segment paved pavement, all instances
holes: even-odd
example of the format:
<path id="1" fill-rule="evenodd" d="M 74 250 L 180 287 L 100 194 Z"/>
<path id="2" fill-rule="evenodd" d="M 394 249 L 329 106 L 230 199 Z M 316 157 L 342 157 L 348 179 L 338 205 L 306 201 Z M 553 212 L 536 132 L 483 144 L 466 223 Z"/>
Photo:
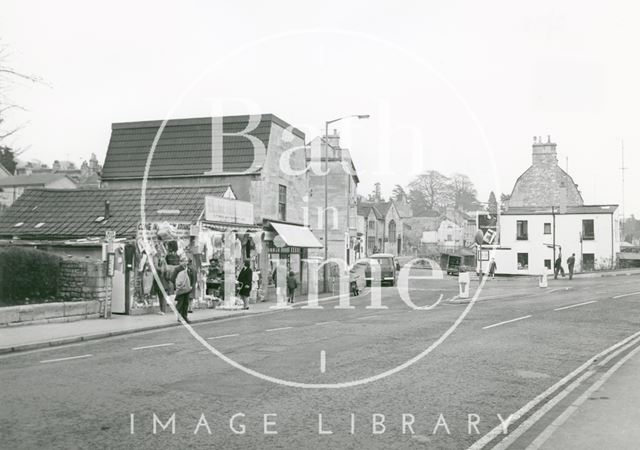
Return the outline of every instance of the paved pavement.
<path id="1" fill-rule="evenodd" d="M 52 323 L 31 325 L 25 324 L 0 328 L 0 354 L 66 344 L 164 328 L 179 326 L 177 319 L 177 312 L 168 308 L 165 315 L 153 314 L 129 316 L 113 314 L 110 319 L 91 319 L 60 323 Z M 275 302 L 261 302 L 250 305 L 250 310 L 198 309 L 189 314 L 189 320 L 193 323 L 199 323 L 257 314 L 274 313 L 278 311 L 274 309 Z M 320 302 L 338 298 L 333 295 L 319 295 Z M 306 304 L 306 297 L 303 297 L 293 305 L 300 307 Z"/>
<path id="2" fill-rule="evenodd" d="M 455 278 L 436 281 L 419 280 L 411 284 L 410 297 L 417 305 L 430 308 L 417 311 L 407 307 L 394 288 L 383 288 L 381 303 L 389 309 L 371 309 L 371 293 L 350 300 L 355 309 L 336 309 L 338 299 L 327 300 L 320 310 L 302 309 L 266 314 L 254 314 L 195 324 L 192 328 L 174 327 L 0 356 L 0 379 L 9 380 L 0 395 L 0 442 L 11 448 L 468 448 L 485 439 L 487 448 L 501 445 L 504 435 L 490 435 L 511 413 L 527 410 L 511 422 L 508 436 L 516 436 L 511 448 L 524 448 L 538 442 L 545 448 L 578 448 L 582 442 L 554 441 L 572 426 L 592 426 L 579 419 L 591 408 L 620 397 L 613 387 L 633 382 L 631 364 L 638 364 L 636 355 L 606 378 L 602 378 L 640 345 L 640 322 L 640 278 L 629 276 L 550 281 L 549 289 L 539 289 L 535 280 L 487 281 L 479 298 L 473 303 L 460 304 L 444 301 L 458 293 Z M 554 423 L 585 395 L 611 399 L 587 400 L 552 433 Z M 629 423 L 638 423 L 630 411 L 636 397 L 629 398 Z"/>

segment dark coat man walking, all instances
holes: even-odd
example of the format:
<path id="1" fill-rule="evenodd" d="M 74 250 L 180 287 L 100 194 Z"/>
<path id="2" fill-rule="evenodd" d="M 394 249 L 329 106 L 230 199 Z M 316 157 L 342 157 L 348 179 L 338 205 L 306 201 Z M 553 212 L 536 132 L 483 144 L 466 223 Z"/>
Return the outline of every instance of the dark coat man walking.
<path id="1" fill-rule="evenodd" d="M 244 310 L 249 309 L 248 303 L 251 290 L 252 287 L 253 275 L 252 269 L 250 267 L 250 261 L 245 259 L 244 264 L 238 275 L 237 280 L 239 283 L 239 294 L 243 302 Z"/>
<path id="2" fill-rule="evenodd" d="M 569 273 L 569 279 L 571 280 L 573 276 L 574 271 L 575 259 L 575 253 L 573 253 L 567 260 L 568 269 Z"/>

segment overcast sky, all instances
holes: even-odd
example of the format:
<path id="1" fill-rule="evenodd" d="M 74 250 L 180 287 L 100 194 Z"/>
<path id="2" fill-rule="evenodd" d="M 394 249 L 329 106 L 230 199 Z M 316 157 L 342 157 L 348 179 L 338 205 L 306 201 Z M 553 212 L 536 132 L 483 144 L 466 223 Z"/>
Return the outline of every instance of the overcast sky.
<path id="1" fill-rule="evenodd" d="M 28 110 L 10 118 L 17 124 L 28 122 L 12 144 L 30 148 L 23 157 L 50 163 L 55 159 L 87 160 L 92 152 L 104 160 L 112 122 L 206 116 L 221 110 L 224 114 L 273 113 L 306 132 L 308 141 L 323 131 L 324 121 L 351 114 L 371 114 L 370 120 L 346 120 L 332 126 L 340 131 L 343 145 L 350 148 L 361 179 L 360 193 L 367 194 L 377 180 L 381 182 L 386 195 L 396 183 L 406 185 L 413 175 L 428 169 L 468 174 L 478 187 L 480 200 L 486 201 L 490 190 L 510 193 L 516 178 L 530 165 L 532 136 L 548 136 L 557 143 L 561 167 L 569 169 L 587 204 L 622 203 L 621 143 L 624 139 L 626 174 L 626 214 L 640 215 L 640 111 L 639 7 L 633 2 L 540 1 L 536 2 L 451 1 L 447 2 L 358 1 L 184 2 L 32 2 L 4 0 L 0 17 L 0 39 L 11 51 L 11 66 L 44 79 L 49 86 L 13 85 L 10 97 Z"/>

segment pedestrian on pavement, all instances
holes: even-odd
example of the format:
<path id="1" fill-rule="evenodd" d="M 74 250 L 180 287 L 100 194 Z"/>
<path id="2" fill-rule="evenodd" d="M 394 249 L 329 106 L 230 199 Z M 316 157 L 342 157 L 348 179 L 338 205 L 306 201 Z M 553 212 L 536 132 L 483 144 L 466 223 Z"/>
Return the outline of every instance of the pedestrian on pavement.
<path id="1" fill-rule="evenodd" d="M 574 271 L 575 259 L 575 253 L 573 253 L 567 260 L 568 269 L 569 273 L 569 279 L 571 280 L 573 276 Z"/>
<path id="2" fill-rule="evenodd" d="M 298 286 L 297 281 L 295 275 L 293 271 L 290 271 L 287 280 L 287 293 L 288 303 L 294 303 L 294 300 L 295 290 Z"/>
<path id="3" fill-rule="evenodd" d="M 187 271 L 192 289 L 189 293 L 189 301 L 188 312 L 191 313 L 193 312 L 192 307 L 195 297 L 197 282 L 197 276 L 194 267 L 193 260 L 189 257 L 188 262 Z"/>
<path id="4" fill-rule="evenodd" d="M 243 302 L 244 309 L 248 311 L 249 307 L 248 302 L 252 286 L 253 277 L 253 273 L 250 267 L 250 260 L 245 260 L 243 266 L 238 275 L 237 280 L 239 284 L 239 294 Z"/>
<path id="5" fill-rule="evenodd" d="M 189 262 L 187 256 L 183 255 L 180 260 L 180 264 L 176 269 L 174 281 L 176 297 L 177 307 L 178 312 L 182 317 L 186 323 L 191 323 L 188 319 L 189 297 L 192 287 L 187 267 Z"/>
<path id="6" fill-rule="evenodd" d="M 562 265 L 562 258 L 561 247 L 559 247 L 559 253 L 554 265 L 554 279 L 557 279 L 559 273 L 564 277 L 565 277 L 565 273 L 563 268 Z"/>
<path id="7" fill-rule="evenodd" d="M 494 258 L 491 258 L 490 264 L 489 267 L 489 274 L 491 278 L 495 278 L 495 273 L 497 269 L 497 265 Z"/>
<path id="8" fill-rule="evenodd" d="M 157 277 L 160 282 L 159 284 L 154 276 L 152 291 L 158 296 L 160 310 L 158 314 L 164 315 L 166 312 L 166 307 L 167 303 L 165 295 L 166 295 L 170 288 L 170 283 L 167 279 L 167 266 L 165 258 L 154 256 L 154 265 L 156 268 Z"/>

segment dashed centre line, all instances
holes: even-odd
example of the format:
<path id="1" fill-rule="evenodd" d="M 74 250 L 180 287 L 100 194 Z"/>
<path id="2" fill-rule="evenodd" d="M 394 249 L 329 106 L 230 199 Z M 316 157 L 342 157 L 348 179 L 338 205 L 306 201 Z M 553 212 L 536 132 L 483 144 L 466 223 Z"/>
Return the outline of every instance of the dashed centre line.
<path id="1" fill-rule="evenodd" d="M 268 329 L 264 331 L 269 332 L 285 330 L 293 328 L 293 327 L 288 326 L 290 327 L 285 327 L 269 329 Z"/>
<path id="2" fill-rule="evenodd" d="M 486 326 L 481 329 L 488 329 L 502 325 L 526 319 L 532 317 L 532 315 L 528 315 L 505 321 L 501 322 L 487 326 Z"/>
<path id="3" fill-rule="evenodd" d="M 598 301 L 596 300 L 590 300 L 592 301 L 588 301 L 576 304 L 566 306 L 558 308 L 555 308 L 554 311 L 558 311 L 572 308 L 590 304 L 595 303 Z"/>
<path id="4" fill-rule="evenodd" d="M 337 321 L 327 321 L 323 322 L 319 322 L 314 325 L 324 325 L 328 324 L 337 323 Z"/>
<path id="5" fill-rule="evenodd" d="M 60 358 L 40 361 L 40 363 L 48 363 L 64 361 L 77 359 L 88 358 L 94 356 L 91 354 L 85 354 L 87 355 L 83 355 L 68 357 Z"/>
<path id="6" fill-rule="evenodd" d="M 210 337 L 206 338 L 207 340 L 216 339 L 220 339 L 224 338 L 235 337 L 239 336 L 239 334 L 227 334 L 229 335 L 225 335 Z"/>
<path id="7" fill-rule="evenodd" d="M 133 352 L 134 351 L 145 349 L 170 346 L 174 345 L 174 343 L 162 343 L 164 344 L 159 344 L 146 346 L 136 347 L 132 348 Z"/>
<path id="8" fill-rule="evenodd" d="M 640 291 L 636 292 L 635 292 L 624 294 L 618 295 L 611 298 L 616 299 L 617 299 L 626 297 L 640 294 Z"/>

